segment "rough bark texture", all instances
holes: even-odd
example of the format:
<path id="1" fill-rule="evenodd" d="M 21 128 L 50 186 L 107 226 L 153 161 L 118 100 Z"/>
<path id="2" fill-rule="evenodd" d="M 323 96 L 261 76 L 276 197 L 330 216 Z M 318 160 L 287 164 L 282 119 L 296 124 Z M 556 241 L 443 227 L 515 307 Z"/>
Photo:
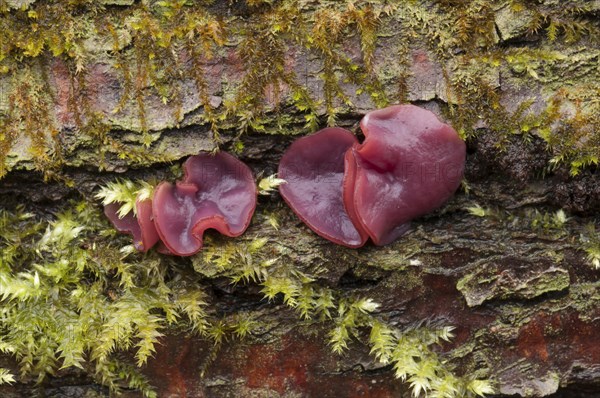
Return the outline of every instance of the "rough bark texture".
<path id="1" fill-rule="evenodd" d="M 455 326 L 456 338 L 438 349 L 456 366 L 458 375 L 480 370 L 496 382 L 498 396 L 598 396 L 600 392 L 600 273 L 591 266 L 579 238 L 587 224 L 596 222 L 600 203 L 600 182 L 596 165 L 581 170 L 577 176 L 570 175 L 568 163 L 551 170 L 548 164 L 553 155 L 543 138 L 533 133 L 528 140 L 509 134 L 502 143 L 487 122 L 480 123 L 477 135 L 469 137 L 466 177 L 469 191 L 461 190 L 444 208 L 414 222 L 411 232 L 389 246 L 346 249 L 319 238 L 303 225 L 277 194 L 261 198 L 255 221 L 239 242 L 261 235 L 286 247 L 297 269 L 318 277 L 318 283 L 354 296 L 369 297 L 381 304 L 377 315 L 394 325 L 404 327 L 425 322 Z M 223 312 L 249 311 L 263 326 L 246 338 L 225 343 L 211 358 L 212 342 L 171 330 L 143 370 L 162 397 L 292 397 L 409 396 L 408 385 L 394 378 L 392 367 L 379 365 L 361 342 L 355 341 L 345 356 L 331 354 L 325 325 L 300 321 L 297 314 L 279 302 L 265 302 L 258 286 L 231 286 L 227 280 L 212 279 L 212 294 Z M 109 151 L 105 158 L 94 146 L 80 140 L 74 119 L 69 72 L 64 60 L 56 58 L 38 67 L 46 69 L 53 94 L 55 116 L 60 140 L 66 148 L 62 171 L 75 185 L 43 181 L 25 135 L 13 145 L 6 164 L 12 169 L 0 182 L 0 200 L 6 207 L 22 202 L 44 216 L 67 199 L 82 196 L 90 198 L 99 184 L 119 176 L 146 179 L 168 175 L 169 161 L 178 163 L 187 156 L 215 147 L 209 128 L 201 122 L 201 100 L 190 78 L 175 82 L 183 92 L 180 117 L 172 104 L 163 104 L 157 95 L 146 96 L 146 128 L 156 136 L 148 155 L 139 163 L 124 160 Z M 85 71 L 88 106 L 108 117 L 111 138 L 125 146 L 139 147 L 141 125 L 133 105 L 113 114 L 123 88 L 122 79 L 98 44 L 91 48 L 97 55 Z M 407 99 L 443 115 L 450 100 L 461 113 L 461 99 L 453 99 L 444 74 L 461 70 L 438 61 L 427 43 L 413 42 L 408 52 Z M 258 175 L 274 174 L 279 158 L 294 137 L 279 132 L 294 131 L 303 117 L 292 108 L 283 110 L 288 117 L 268 126 L 275 135 L 252 131 L 241 137 L 245 147 L 239 155 Z M 505 67 L 484 77 L 509 109 L 514 107 L 531 97 L 533 110 L 541 111 L 558 83 Z M 229 85 L 242 79 L 243 71 L 233 45 L 205 64 L 211 103 L 217 110 L 228 97 Z M 398 90 L 397 27 L 390 23 L 381 31 L 375 55 L 375 70 L 391 99 Z M 495 10 L 498 47 L 554 45 L 526 34 L 526 12 L 514 13 L 508 6 Z M 578 82 L 598 77 L 598 44 L 583 42 L 576 47 L 562 44 L 559 50 L 573 61 L 562 79 Z M 286 64 L 317 99 L 323 97 L 322 62 L 296 47 L 286 49 Z M 109 393 L 82 374 L 66 370 L 45 387 L 46 397 L 104 397 Z M 367 94 L 356 94 L 356 85 L 341 83 L 353 104 L 338 115 L 338 124 L 356 130 L 362 114 L 375 106 Z M 7 398 L 30 396 L 33 386 L 28 383 L 0 387 L 0 395 Z M 571 217 L 561 226 L 544 225 L 544 216 L 562 209 Z M 360 44 L 357 38 L 347 42 L 345 50 L 360 60 Z M 465 210 L 476 203 L 487 209 L 487 216 L 478 217 Z M 263 221 L 267 214 L 278 215 L 281 227 L 276 230 Z M 283 82 L 279 94 L 270 99 L 274 104 L 291 93 Z M 225 129 L 222 147 L 227 149 L 235 134 Z M 598 18 L 598 2 L 591 2 L 588 18 Z M 182 266 L 201 267 L 196 260 L 181 259 Z M 188 59 L 180 60 L 186 69 L 194 67 Z M 11 368 L 10 357 L 0 361 Z M 140 396 L 132 391 L 127 397 Z M 317 112 L 324 117 L 324 107 Z"/>

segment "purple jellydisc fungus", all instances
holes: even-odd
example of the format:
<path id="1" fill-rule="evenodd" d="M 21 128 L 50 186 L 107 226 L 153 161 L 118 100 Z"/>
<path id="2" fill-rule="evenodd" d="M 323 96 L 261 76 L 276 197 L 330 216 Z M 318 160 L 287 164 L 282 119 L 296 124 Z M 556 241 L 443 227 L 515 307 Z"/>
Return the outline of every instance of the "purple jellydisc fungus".
<path id="1" fill-rule="evenodd" d="M 358 144 L 356 138 L 347 130 L 340 128 L 325 128 L 315 134 L 296 140 L 286 152 L 280 161 L 278 175 L 287 182 L 280 186 L 280 192 L 284 199 L 297 215 L 317 234 L 336 243 L 351 247 L 360 247 L 365 243 L 367 236 L 363 231 L 356 228 L 347 212 L 342 199 L 342 186 L 344 175 L 344 154 L 354 145 Z"/>
<path id="2" fill-rule="evenodd" d="M 104 212 L 119 232 L 131 234 L 135 248 L 140 251 L 145 252 L 155 245 L 158 253 L 186 256 L 194 254 L 202 248 L 203 234 L 206 229 L 215 229 L 225 235 L 233 237 L 241 235 L 248 227 L 256 206 L 257 190 L 251 171 L 246 165 L 234 157 L 224 152 L 220 152 L 215 155 L 204 153 L 189 158 L 183 165 L 185 178 L 174 185 L 167 182 L 159 184 L 152 195 L 150 185 L 146 184 L 146 188 L 137 191 L 132 183 L 127 181 L 107 185 L 96 197 L 104 199 Z M 135 195 L 137 199 L 132 206 L 129 198 Z"/>
<path id="3" fill-rule="evenodd" d="M 204 230 L 212 228 L 225 235 L 233 237 L 241 235 L 248 226 L 256 206 L 257 189 L 250 168 L 234 157 L 224 152 L 220 152 L 215 155 L 201 154 L 188 158 L 184 165 L 185 178 L 174 185 L 165 181 L 156 188 L 153 199 L 153 209 L 154 223 L 161 239 L 168 250 L 175 255 L 186 256 L 194 254 L 202 248 Z"/>
<path id="4" fill-rule="evenodd" d="M 124 233 L 133 235 L 134 244 L 141 241 L 141 229 L 138 223 L 136 218 L 133 213 L 129 213 L 120 219 L 118 212 L 121 205 L 118 203 L 112 203 L 104 206 L 104 213 L 109 219 L 117 231 Z"/>
<path id="5" fill-rule="evenodd" d="M 104 208 L 104 212 L 118 231 L 122 233 L 127 233 L 133 235 L 133 241 L 134 247 L 139 251 L 146 252 L 160 240 L 152 219 L 152 204 L 151 200 L 139 200 L 135 203 L 137 216 L 130 212 L 120 219 L 118 213 L 121 204 L 115 203 L 108 204 Z"/>
<path id="6" fill-rule="evenodd" d="M 433 113 L 413 105 L 397 105 L 368 113 L 360 123 L 366 139 L 361 145 L 349 131 L 337 128 L 325 129 L 313 135 L 299 139 L 286 151 L 280 163 L 279 176 L 288 182 L 280 187 L 280 191 L 285 200 L 307 225 L 318 234 L 336 243 L 351 247 L 361 247 L 369 236 L 376 245 L 385 245 L 396 239 L 408 230 L 410 220 L 433 211 L 449 199 L 460 184 L 464 167 L 466 148 L 464 143 L 453 128 L 439 121 Z"/>
<path id="7" fill-rule="evenodd" d="M 407 231 L 410 220 L 428 213 L 439 207 L 451 197 L 460 184 L 464 168 L 466 149 L 465 143 L 453 128 L 439 121 L 433 112 L 411 105 L 397 105 L 368 113 L 361 121 L 361 128 L 366 137 L 363 144 L 352 146 L 347 175 L 352 178 L 352 183 L 345 184 L 345 194 L 346 204 L 354 209 L 356 216 L 355 222 L 359 223 L 376 245 L 384 245 L 393 241 Z"/>

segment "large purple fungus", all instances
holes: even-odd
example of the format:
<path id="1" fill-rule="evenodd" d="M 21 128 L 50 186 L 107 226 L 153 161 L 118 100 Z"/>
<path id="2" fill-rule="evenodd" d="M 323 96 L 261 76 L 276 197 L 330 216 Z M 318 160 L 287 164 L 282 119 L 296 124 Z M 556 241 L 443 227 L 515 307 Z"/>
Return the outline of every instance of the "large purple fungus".
<path id="1" fill-rule="evenodd" d="M 361 247 L 369 236 L 356 228 L 347 212 L 342 199 L 342 186 L 344 175 L 344 154 L 354 145 L 359 143 L 350 131 L 340 128 L 325 128 L 315 134 L 296 140 L 286 152 L 280 161 L 278 175 L 287 182 L 279 187 L 283 198 L 298 216 L 315 232 L 321 236 L 336 243 L 351 247 Z"/>
<path id="2" fill-rule="evenodd" d="M 153 201 L 154 222 L 162 242 L 175 255 L 186 256 L 194 254 L 202 248 L 204 230 L 212 228 L 225 235 L 233 237 L 241 235 L 248 226 L 256 206 L 257 189 L 250 169 L 244 163 L 224 152 L 220 152 L 215 155 L 201 154 L 190 157 L 184 164 L 185 178 L 174 185 L 167 182 L 160 183 L 155 191 Z"/>
<path id="3" fill-rule="evenodd" d="M 337 128 L 325 129 L 313 135 L 299 139 L 286 151 L 280 163 L 279 176 L 288 182 L 280 187 L 280 191 L 285 200 L 307 225 L 318 234 L 336 243 L 351 247 L 361 247 L 369 236 L 376 245 L 385 245 L 396 239 L 408 230 L 410 220 L 433 211 L 449 199 L 460 184 L 464 167 L 466 148 L 464 143 L 453 128 L 439 121 L 433 113 L 413 105 L 397 105 L 368 113 L 360 123 L 366 138 L 361 145 L 348 131 Z"/>
<path id="4" fill-rule="evenodd" d="M 351 150 L 353 160 L 347 161 L 347 175 L 352 177 L 352 182 L 345 185 L 346 204 L 354 209 L 357 216 L 356 220 L 368 234 L 376 245 L 384 245 L 390 243 L 407 231 L 410 220 L 428 213 L 439 207 L 449 199 L 460 185 L 464 167 L 466 151 L 465 144 L 452 127 L 439 121 L 433 112 L 411 105 L 397 105 L 368 113 L 361 121 L 361 128 L 366 137 L 364 143 L 354 146 Z"/>

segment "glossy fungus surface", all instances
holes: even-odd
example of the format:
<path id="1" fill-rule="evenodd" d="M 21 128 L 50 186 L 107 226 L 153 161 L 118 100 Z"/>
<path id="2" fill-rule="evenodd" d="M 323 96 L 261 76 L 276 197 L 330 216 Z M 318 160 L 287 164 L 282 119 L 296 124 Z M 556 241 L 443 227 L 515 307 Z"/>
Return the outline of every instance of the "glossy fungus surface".
<path id="1" fill-rule="evenodd" d="M 154 192 L 153 205 L 154 222 L 159 235 L 166 248 L 175 255 L 186 256 L 194 254 L 202 248 L 204 230 L 212 228 L 225 235 L 234 237 L 242 234 L 249 224 L 256 205 L 257 190 L 251 171 L 244 163 L 224 152 L 220 152 L 215 155 L 203 154 L 190 157 L 184 165 L 185 178 L 174 185 L 167 182 L 160 183 Z"/>
<path id="2" fill-rule="evenodd" d="M 136 200 L 137 216 L 137 220 L 141 230 L 141 248 L 134 244 L 136 248 L 141 251 L 147 251 L 159 241 L 159 236 L 153 221 L 152 206 L 152 199 L 147 199 L 145 200 Z"/>
<path id="3" fill-rule="evenodd" d="M 121 204 L 115 203 L 108 204 L 104 208 L 105 214 L 119 232 L 133 235 L 133 243 L 135 248 L 139 251 L 146 252 L 158 242 L 159 237 L 152 219 L 152 205 L 151 200 L 144 200 L 142 201 L 136 201 L 136 207 L 137 217 L 131 212 L 121 218 L 117 215 Z"/>
<path id="4" fill-rule="evenodd" d="M 298 216 L 317 234 L 336 243 L 351 247 L 359 247 L 365 243 L 367 236 L 363 231 L 357 229 L 348 214 L 343 202 L 342 189 L 344 174 L 344 154 L 354 145 L 359 143 L 350 131 L 340 128 L 326 128 L 312 135 L 296 140 L 285 153 L 280 162 L 278 175 L 287 182 L 279 187 L 283 198 Z"/>
<path id="5" fill-rule="evenodd" d="M 397 105 L 368 113 L 360 123 L 366 139 L 361 145 L 349 131 L 338 128 L 329 128 L 307 137 L 300 138 L 289 147 L 281 161 L 278 175 L 288 182 L 280 187 L 280 191 L 285 200 L 307 225 L 318 234 L 334 242 L 351 247 L 361 247 L 370 236 L 376 245 L 385 245 L 396 239 L 408 230 L 410 220 L 428 213 L 437 208 L 449 199 L 459 185 L 463 174 L 466 151 L 466 146 L 453 128 L 439 121 L 433 113 L 413 105 Z"/>
<path id="6" fill-rule="evenodd" d="M 439 207 L 449 199 L 459 186 L 463 174 L 466 152 L 465 144 L 452 127 L 439 121 L 433 112 L 411 105 L 398 105 L 368 113 L 361 121 L 361 128 L 366 138 L 362 144 L 353 146 L 347 158 L 347 176 L 350 180 L 345 186 L 344 200 L 354 209 L 356 216 L 355 222 L 359 223 L 377 245 L 385 245 L 396 239 L 406 231 L 410 220 L 428 213 Z"/>

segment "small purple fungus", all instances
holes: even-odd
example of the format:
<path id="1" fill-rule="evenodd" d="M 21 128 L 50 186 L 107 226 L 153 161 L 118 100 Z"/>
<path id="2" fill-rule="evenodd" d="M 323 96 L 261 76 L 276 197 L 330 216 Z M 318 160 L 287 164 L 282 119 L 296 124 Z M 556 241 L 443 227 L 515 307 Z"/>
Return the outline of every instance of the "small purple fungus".
<path id="1" fill-rule="evenodd" d="M 324 129 L 312 135 L 301 138 L 295 141 L 285 153 L 280 161 L 278 173 L 279 177 L 287 181 L 279 187 L 283 198 L 297 215 L 317 234 L 336 243 L 351 247 L 359 247 L 363 245 L 368 237 L 362 230 L 356 228 L 344 205 L 342 193 L 344 174 L 344 154 L 354 145 L 359 143 L 350 131 L 340 128 L 334 127 Z"/>
<path id="2" fill-rule="evenodd" d="M 256 206 L 257 190 L 251 171 L 248 166 L 227 153 L 220 152 L 215 155 L 201 154 L 188 158 L 184 165 L 185 178 L 174 185 L 167 182 L 160 183 L 154 192 L 153 205 L 154 222 L 161 240 L 174 255 L 187 256 L 197 253 L 202 248 L 204 230 L 212 228 L 227 236 L 234 237 L 241 235 L 248 227 Z"/>
<path id="3" fill-rule="evenodd" d="M 158 242 L 159 238 L 156 229 L 152 220 L 152 204 L 151 200 L 147 199 L 142 201 L 138 200 L 135 205 L 136 207 L 137 217 L 131 212 L 120 219 L 118 213 L 121 204 L 115 203 L 108 204 L 104 208 L 104 212 L 118 231 L 122 233 L 132 234 L 134 247 L 139 251 L 146 252 Z"/>
<path id="4" fill-rule="evenodd" d="M 137 217 L 131 212 L 119 219 L 118 212 L 120 204 L 112 203 L 105 206 L 104 212 L 118 231 L 133 235 L 134 245 L 137 250 L 145 252 L 158 242 L 157 250 L 164 254 L 187 256 L 197 253 L 202 248 L 204 230 L 212 228 L 227 236 L 234 237 L 241 235 L 248 227 L 256 206 L 257 190 L 250 168 L 234 157 L 224 152 L 220 152 L 215 155 L 204 153 L 190 157 L 184 164 L 184 179 L 174 185 L 167 182 L 160 183 L 156 188 L 152 199 L 136 200 L 136 209 Z"/>

